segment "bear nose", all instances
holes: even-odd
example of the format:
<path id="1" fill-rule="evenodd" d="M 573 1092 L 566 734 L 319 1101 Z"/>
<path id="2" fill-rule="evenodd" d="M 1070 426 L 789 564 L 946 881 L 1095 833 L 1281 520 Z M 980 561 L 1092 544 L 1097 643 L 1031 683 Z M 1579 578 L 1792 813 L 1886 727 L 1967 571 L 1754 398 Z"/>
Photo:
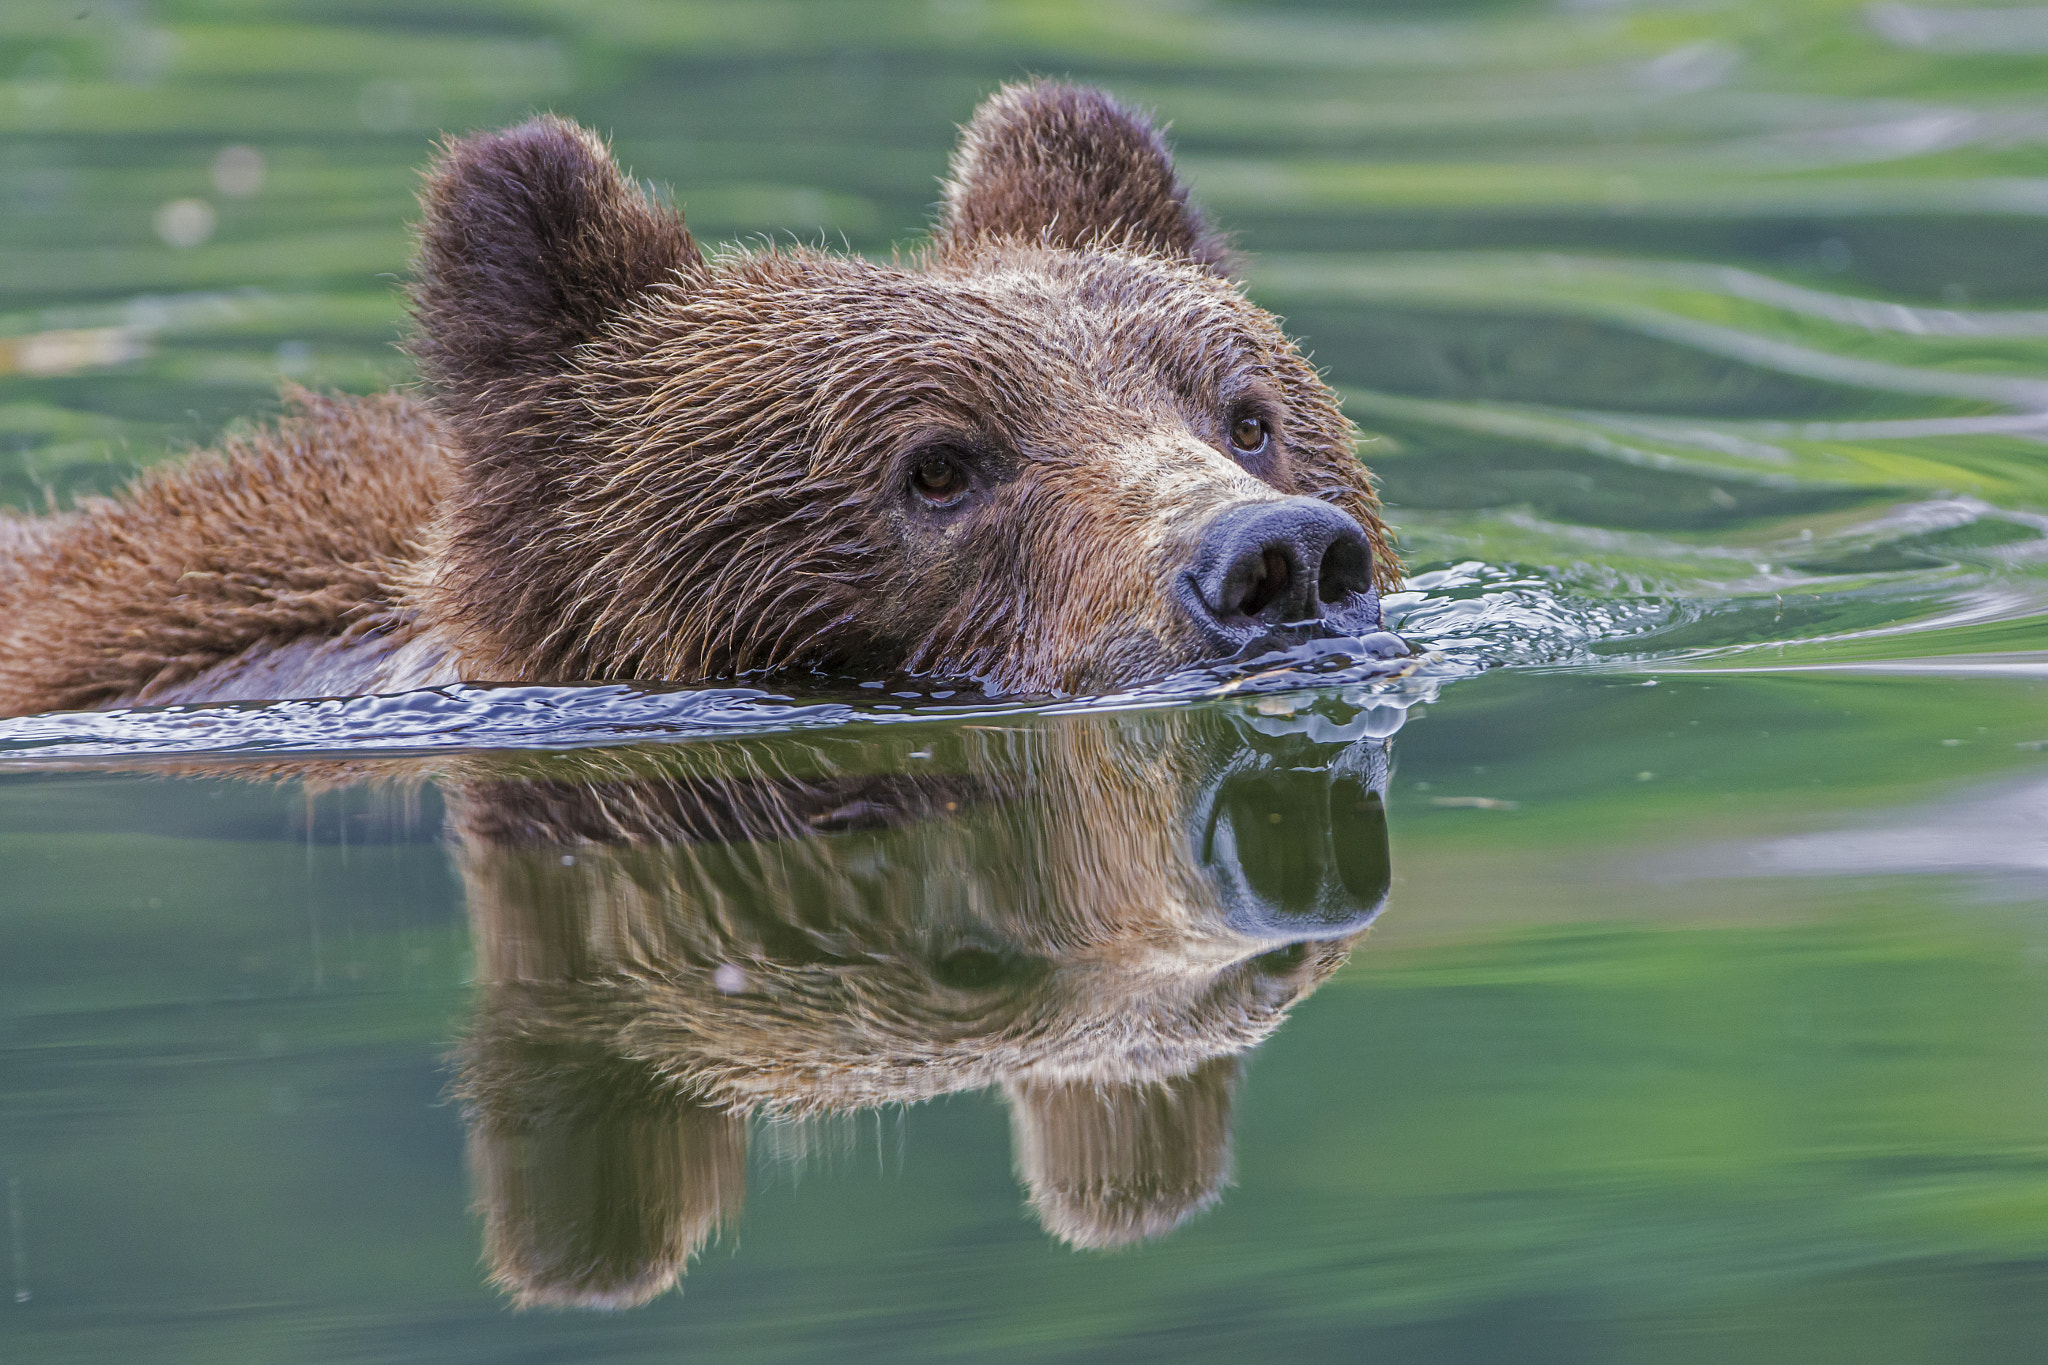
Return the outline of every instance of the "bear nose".
<path id="1" fill-rule="evenodd" d="M 1327 503 L 1304 496 L 1277 501 L 1241 504 L 1219 513 L 1203 530 L 1185 580 L 1184 604 L 1199 626 L 1219 643 L 1238 643 L 1264 629 L 1337 615 L 1349 618 L 1369 604 L 1373 587 L 1371 555 L 1364 531 L 1353 518 Z M 1372 621 L 1340 621 L 1346 628 L 1378 629 L 1377 612 Z"/>

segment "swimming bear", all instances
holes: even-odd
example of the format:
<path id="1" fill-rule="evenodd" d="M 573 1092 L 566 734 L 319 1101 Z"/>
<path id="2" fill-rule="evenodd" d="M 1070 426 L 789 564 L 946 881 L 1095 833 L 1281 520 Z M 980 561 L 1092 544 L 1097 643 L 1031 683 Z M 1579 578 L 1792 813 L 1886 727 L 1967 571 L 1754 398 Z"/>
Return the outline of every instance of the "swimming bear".
<path id="1" fill-rule="evenodd" d="M 928 675 L 1005 693 L 1099 691 L 1274 641 L 1380 631 L 1379 596 L 1401 573 L 1353 428 L 1309 361 L 1234 279 L 1230 249 L 1191 204 L 1158 129 L 1102 92 L 1044 80 L 1005 87 L 978 109 L 956 149 L 931 240 L 891 264 L 805 247 L 699 249 L 678 213 L 649 198 L 591 133 L 556 116 L 448 143 L 427 179 L 411 300 L 424 395 L 322 396 L 292 389 L 279 422 L 141 479 L 120 497 L 45 517 L 0 516 L 0 715 L 115 705 L 383 693 L 452 682 L 697 681 L 797 670 Z"/>

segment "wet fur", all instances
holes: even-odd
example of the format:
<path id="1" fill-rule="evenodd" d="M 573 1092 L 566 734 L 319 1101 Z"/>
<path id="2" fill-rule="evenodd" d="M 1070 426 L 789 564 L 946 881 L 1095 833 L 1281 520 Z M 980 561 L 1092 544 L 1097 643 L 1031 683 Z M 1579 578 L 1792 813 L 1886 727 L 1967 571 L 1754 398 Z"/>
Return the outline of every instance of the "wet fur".
<path id="1" fill-rule="evenodd" d="M 445 489 L 442 424 L 423 403 L 397 394 L 368 399 L 327 398 L 291 389 L 284 419 L 249 436 L 228 439 L 214 452 L 141 477 L 118 501 L 101 500 L 60 519 L 0 522 L 0 712 L 87 708 L 123 701 L 175 700 L 182 685 L 263 648 L 299 640 L 363 646 L 380 657 L 411 639 L 417 622 L 401 603 L 400 583 L 425 554 L 428 529 Z"/>
<path id="2" fill-rule="evenodd" d="M 1365 527 L 1382 588 L 1400 569 L 1337 401 L 1276 323 L 1229 279 L 1225 243 L 1195 212 L 1152 125 L 1098 92 L 1044 82 L 1005 88 L 965 129 L 932 243 L 905 265 L 796 249 L 703 256 L 676 213 L 649 200 L 590 133 L 555 117 L 449 144 L 427 180 L 412 307 L 429 400 L 296 397 L 283 422 L 58 522 L 0 521 L 0 714 L 145 701 L 332 694 L 454 680 L 704 679 L 799 667 L 927 672 L 1012 691 L 1097 689 L 1193 660 L 1199 648 L 1164 594 L 1203 518 L 1230 503 L 1306 494 L 1336 503 Z M 906 505 L 906 463 L 940 442 L 987 474 L 988 496 L 943 526 Z M 1256 407 L 1277 429 L 1271 458 L 1250 469 L 1225 454 L 1230 405 Z"/>

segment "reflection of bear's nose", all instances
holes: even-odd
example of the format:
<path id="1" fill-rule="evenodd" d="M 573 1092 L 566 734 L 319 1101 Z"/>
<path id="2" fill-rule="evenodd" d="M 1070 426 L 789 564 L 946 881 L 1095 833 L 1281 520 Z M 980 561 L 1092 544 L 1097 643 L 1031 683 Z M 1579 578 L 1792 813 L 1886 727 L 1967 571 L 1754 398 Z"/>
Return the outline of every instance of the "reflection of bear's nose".
<path id="1" fill-rule="evenodd" d="M 1304 496 L 1284 500 L 1237 505 L 1216 516 L 1203 531 L 1188 573 L 1188 608 L 1208 630 L 1226 635 L 1320 618 L 1370 594 L 1373 586 L 1371 556 L 1363 529 L 1347 514 L 1325 502 Z"/>
<path id="2" fill-rule="evenodd" d="M 1376 917 L 1389 892 L 1391 878 L 1384 802 L 1380 792 L 1350 773 L 1259 766 L 1229 774 L 1217 789 L 1197 845 L 1198 859 L 1218 890 L 1230 922 L 1238 931 L 1262 937 L 1301 940 L 1344 936 L 1361 931 Z"/>

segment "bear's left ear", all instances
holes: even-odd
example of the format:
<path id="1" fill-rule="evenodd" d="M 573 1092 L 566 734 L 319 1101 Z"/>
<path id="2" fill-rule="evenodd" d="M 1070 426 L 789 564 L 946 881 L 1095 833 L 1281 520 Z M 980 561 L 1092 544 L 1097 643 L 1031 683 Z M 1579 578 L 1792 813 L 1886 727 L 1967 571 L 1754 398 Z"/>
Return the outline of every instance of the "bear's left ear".
<path id="1" fill-rule="evenodd" d="M 494 1282 L 523 1307 L 623 1308 L 640 1305 L 674 1285 L 692 1257 L 744 1207 L 749 1126 L 745 1117 L 676 1095 L 651 1065 L 619 1058 L 586 1043 L 550 1043 L 510 1034 L 503 1026 L 520 1024 L 516 1013 L 510 1020 L 487 1020 L 465 1048 L 458 1090 L 464 1100 L 473 1201 L 484 1218 L 484 1256 Z"/>
<path id="2" fill-rule="evenodd" d="M 1166 142 L 1149 120 L 1098 90 L 1057 82 L 1035 81 L 1004 87 L 982 105 L 965 129 L 952 159 L 935 245 L 941 259 L 963 255 L 984 239 L 1013 239 L 1067 248 L 1115 245 L 1196 263 L 1227 276 L 1233 264 L 1227 241 L 1203 221 L 1176 175 Z"/>
<path id="3" fill-rule="evenodd" d="M 600 138 L 566 119 L 546 115 L 509 130 L 450 141 L 427 177 L 412 298 L 417 330 L 411 349 L 429 376 L 459 400 L 482 399 L 493 385 L 536 378 L 559 368 L 572 348 L 596 336 L 605 323 L 647 288 L 678 273 L 702 269 L 702 260 L 678 213 L 656 204 L 620 172 Z"/>

